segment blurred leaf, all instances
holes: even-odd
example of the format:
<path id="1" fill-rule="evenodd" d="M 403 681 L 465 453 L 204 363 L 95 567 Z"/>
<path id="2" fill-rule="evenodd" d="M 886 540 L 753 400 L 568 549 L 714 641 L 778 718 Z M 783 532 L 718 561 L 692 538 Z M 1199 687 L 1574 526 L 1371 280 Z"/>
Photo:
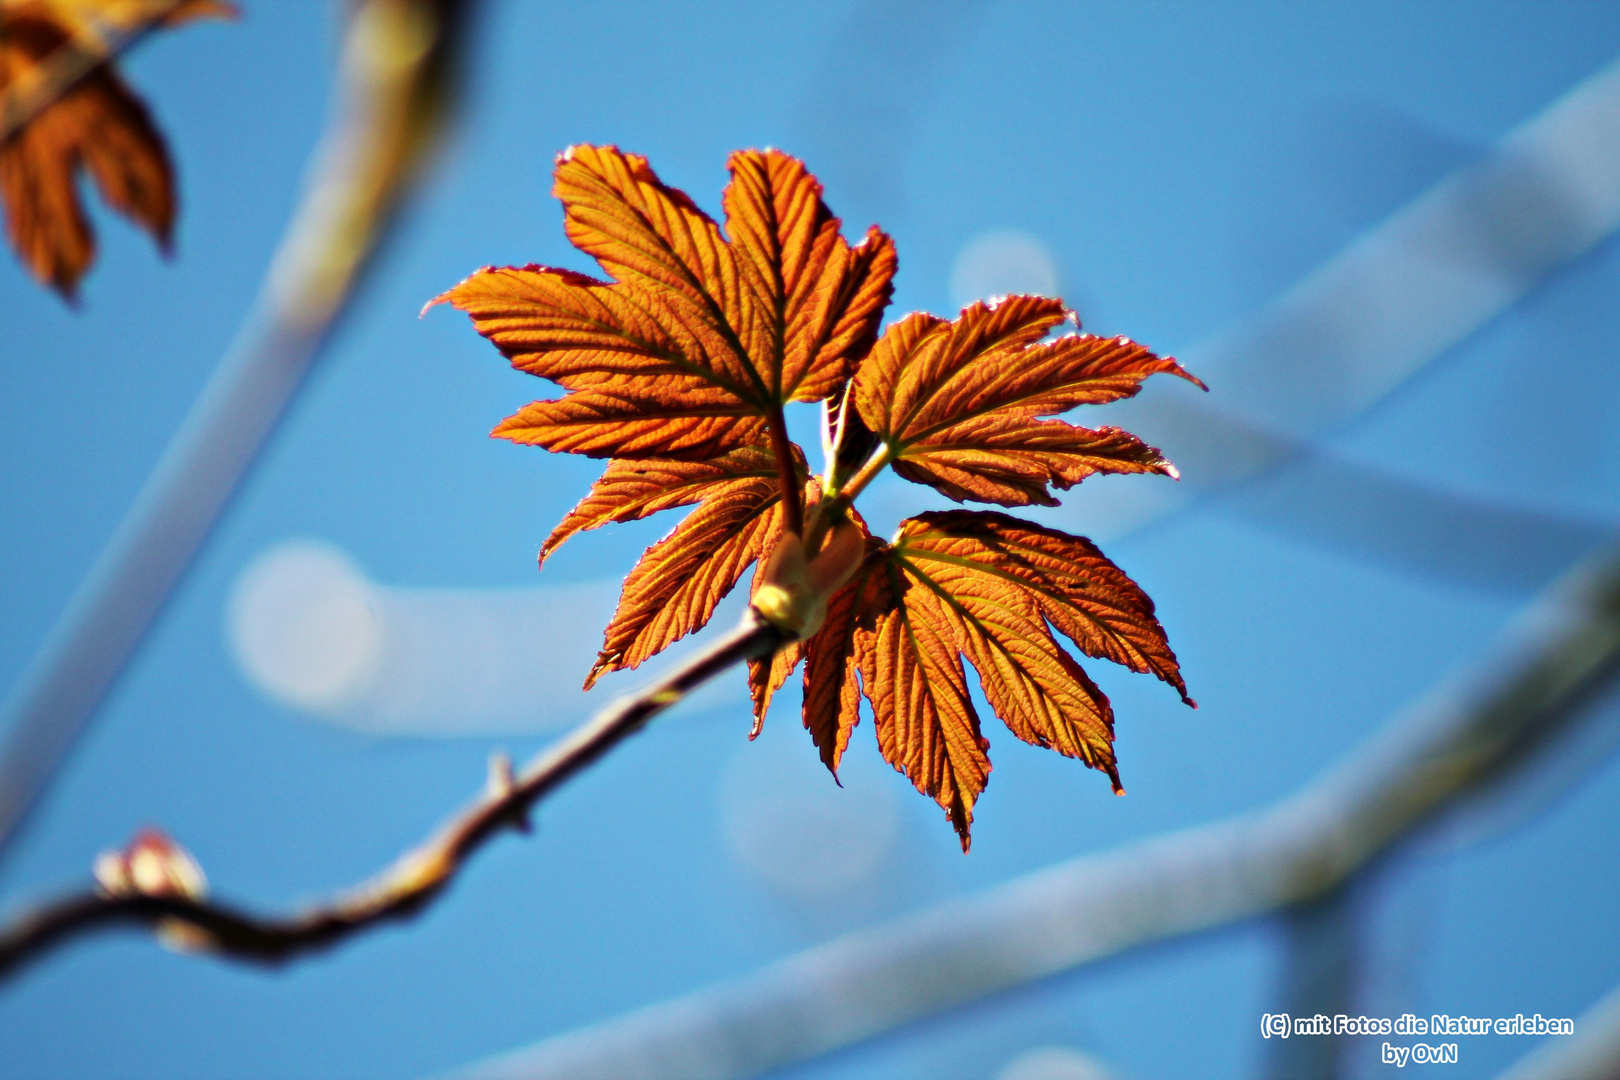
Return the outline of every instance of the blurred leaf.
<path id="1" fill-rule="evenodd" d="M 173 170 L 166 144 L 143 102 L 124 83 L 110 63 L 102 62 L 59 94 L 0 145 L 0 196 L 6 205 L 8 237 L 20 260 L 36 278 L 71 299 L 95 255 L 95 238 L 76 189 L 79 170 L 88 170 L 109 207 L 146 228 L 166 253 L 170 243 L 176 211 Z M 99 27 L 132 29 L 151 15 L 154 5 L 125 0 L 58 2 L 8 0 L 0 5 L 0 93 L 9 104 L 35 91 L 49 78 L 52 60 L 78 49 L 97 57 L 106 53 Z M 193 2 L 173 6 L 162 22 L 170 26 L 196 18 L 233 16 L 236 10 L 228 4 Z"/>

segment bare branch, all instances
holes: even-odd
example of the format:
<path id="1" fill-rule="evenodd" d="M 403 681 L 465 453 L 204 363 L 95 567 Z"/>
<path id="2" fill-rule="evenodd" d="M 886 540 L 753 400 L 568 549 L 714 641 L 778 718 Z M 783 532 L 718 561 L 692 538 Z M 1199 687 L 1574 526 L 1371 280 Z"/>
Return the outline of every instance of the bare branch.
<path id="1" fill-rule="evenodd" d="M 419 846 L 405 853 L 382 873 L 326 903 L 287 918 L 259 917 L 226 905 L 174 896 L 85 894 L 66 897 L 26 913 L 0 932 L 0 978 L 11 974 L 52 947 L 93 930 L 121 925 L 162 928 L 176 922 L 198 934 L 185 934 L 186 941 L 228 958 L 275 964 L 330 947 L 358 932 L 416 914 L 442 893 L 471 855 L 506 828 L 527 829 L 527 816 L 536 803 L 708 679 L 748 659 L 770 655 L 782 642 L 781 633 L 749 611 L 741 627 L 685 662 L 653 686 L 618 701 L 537 756 L 516 777 L 501 769 L 493 770 L 489 790 Z"/>
<path id="2" fill-rule="evenodd" d="M 0 856 L 8 847 L 191 565 L 303 383 L 438 136 L 457 82 L 457 53 L 474 0 L 368 0 L 355 6 L 344 55 L 343 103 L 323 146 L 319 166 L 270 268 L 258 304 L 113 536 L 0 712 L 0 729 L 8 733 L 0 757 Z"/>

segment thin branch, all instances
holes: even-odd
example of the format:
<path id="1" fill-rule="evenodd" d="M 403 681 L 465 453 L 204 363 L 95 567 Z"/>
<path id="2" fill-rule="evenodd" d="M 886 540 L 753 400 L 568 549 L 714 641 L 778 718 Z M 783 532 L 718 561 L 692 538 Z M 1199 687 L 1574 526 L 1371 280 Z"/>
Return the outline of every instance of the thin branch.
<path id="1" fill-rule="evenodd" d="M 883 442 L 848 483 L 843 485 L 833 497 L 825 499 L 817 505 L 808 531 L 804 537 L 805 551 L 816 552 L 828 530 L 837 522 L 844 519 L 855 499 L 891 462 L 891 445 Z M 840 470 L 836 464 L 829 476 L 834 475 Z"/>
<path id="2" fill-rule="evenodd" d="M 8 976 L 53 947 L 93 930 L 124 924 L 163 929 L 176 921 L 201 934 L 200 946 L 227 958 L 277 964 L 332 946 L 357 933 L 418 913 L 445 890 L 470 856 L 506 828 L 527 829 L 527 814 L 540 800 L 704 682 L 745 660 L 771 655 L 782 642 L 781 633 L 749 612 L 740 628 L 688 660 L 651 687 L 616 702 L 541 753 L 517 775 L 493 769 L 490 789 L 421 845 L 405 853 L 381 874 L 313 909 L 285 918 L 258 917 L 228 905 L 171 896 L 84 894 L 67 897 L 26 913 L 0 933 L 0 977 Z"/>
<path id="3" fill-rule="evenodd" d="M 6 742 L 0 752 L 0 857 L 10 845 L 186 573 L 304 382 L 443 128 L 459 77 L 458 54 L 474 0 L 368 0 L 355 6 L 346 41 L 342 101 L 320 152 L 319 166 L 270 268 L 257 305 L 132 506 L 0 712 Z"/>
<path id="4" fill-rule="evenodd" d="M 100 49 L 86 48 L 83 42 L 71 41 L 59 47 L 24 80 L 17 80 L 0 98 L 0 144 L 4 143 L 46 109 L 58 101 L 99 68 L 120 56 L 155 30 L 185 0 L 158 0 L 152 7 L 137 14 L 128 25 L 107 25 L 96 28 L 104 46 Z"/>

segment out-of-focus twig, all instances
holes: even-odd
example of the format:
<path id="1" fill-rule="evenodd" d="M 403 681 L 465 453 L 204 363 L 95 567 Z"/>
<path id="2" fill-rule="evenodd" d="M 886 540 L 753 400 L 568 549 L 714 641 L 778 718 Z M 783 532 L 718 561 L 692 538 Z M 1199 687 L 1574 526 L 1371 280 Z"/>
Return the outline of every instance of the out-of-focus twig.
<path id="1" fill-rule="evenodd" d="M 378 876 L 320 906 L 287 918 L 261 918 L 225 905 L 175 895 L 109 894 L 103 891 L 68 897 L 24 914 L 0 932 L 0 978 L 52 947 L 89 930 L 120 924 L 138 924 L 170 931 L 177 922 L 190 932 L 168 937 L 232 958 L 276 964 L 333 945 L 359 931 L 417 913 L 448 886 L 468 857 L 505 828 L 527 829 L 527 814 L 538 801 L 711 677 L 746 660 L 769 655 L 783 642 L 781 633 L 749 611 L 741 627 L 684 662 L 648 689 L 620 700 L 541 753 L 516 776 L 504 756 L 494 760 L 486 794 Z"/>
<path id="2" fill-rule="evenodd" d="M 1282 932 L 1278 997 L 1267 1004 L 1293 1016 L 1337 1015 L 1348 1012 L 1353 999 L 1358 955 L 1357 906 L 1353 898 L 1357 883 L 1351 881 L 1323 895 L 1292 906 L 1278 914 Z M 1341 1060 L 1347 1038 L 1333 1034 L 1312 1038 L 1272 1039 L 1266 1049 L 1265 1077 L 1269 1080 L 1334 1080 L 1341 1075 Z"/>
<path id="3" fill-rule="evenodd" d="M 1215 488 L 1229 489 L 1305 455 L 1322 459 L 1312 440 L 1356 417 L 1620 228 L 1620 61 L 1614 59 L 1508 134 L 1481 160 L 1449 175 L 1326 261 L 1254 315 L 1177 354 L 1216 391 L 1196 401 L 1146 384 L 1140 396 L 1108 406 L 1116 423 L 1166 451 L 1182 471 L 1182 483 L 1078 487 L 1049 523 L 1086 523 L 1082 531 L 1099 543 L 1147 523 Z M 1309 477 L 1283 507 L 1248 504 L 1267 520 L 1317 533 L 1303 517 L 1332 489 L 1338 517 L 1382 526 L 1333 530 L 1358 550 L 1439 576 L 1529 593 L 1525 559 L 1541 565 L 1546 555 L 1504 533 L 1555 529 L 1553 548 L 1585 554 L 1590 530 L 1573 521 L 1501 518 L 1484 505 L 1448 507 L 1465 512 L 1467 527 L 1426 536 L 1434 511 L 1408 522 L 1410 507 L 1423 505 L 1429 493 L 1346 462 L 1332 461 L 1329 476 Z"/>
<path id="4" fill-rule="evenodd" d="M 1385 733 L 1306 788 L 1267 810 L 1137 843 L 1111 853 L 1082 857 L 1007 883 L 979 897 L 953 902 L 801 952 L 739 979 L 488 1060 L 459 1074 L 464 1080 L 687 1077 L 714 1080 L 757 1076 L 877 1036 L 899 1025 L 1141 946 L 1300 904 L 1327 895 L 1437 813 L 1508 774 L 1574 721 L 1620 675 L 1620 550 L 1611 549 L 1549 587 L 1487 659 L 1447 680 L 1393 722 Z"/>
<path id="5" fill-rule="evenodd" d="M 279 248 L 256 307 L 131 508 L 0 713 L 0 856 L 5 851 L 184 575 L 301 386 L 444 126 L 458 81 L 458 55 L 474 0 L 365 0 L 354 7 L 344 49 L 341 99 L 303 200 Z"/>
<path id="6" fill-rule="evenodd" d="M 1620 986 L 1617 986 L 1574 1021 L 1574 1035 L 1552 1037 L 1498 1076 L 1497 1080 L 1611 1080 L 1620 1075 Z"/>

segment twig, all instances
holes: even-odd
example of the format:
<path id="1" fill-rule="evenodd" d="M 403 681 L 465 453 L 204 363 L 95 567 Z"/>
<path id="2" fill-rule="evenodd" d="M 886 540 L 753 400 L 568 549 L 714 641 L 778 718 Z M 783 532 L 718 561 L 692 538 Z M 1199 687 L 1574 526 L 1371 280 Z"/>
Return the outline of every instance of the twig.
<path id="1" fill-rule="evenodd" d="M 1346 883 L 1320 896 L 1280 911 L 1280 976 L 1273 1000 L 1281 1003 L 1281 1011 L 1294 1016 L 1336 1015 L 1348 1012 L 1353 1002 L 1359 957 L 1357 882 Z M 1265 1050 L 1264 1076 L 1269 1080 L 1335 1080 L 1342 1075 L 1341 1064 L 1349 1036 L 1332 1034 L 1317 1038 L 1273 1039 Z"/>
<path id="2" fill-rule="evenodd" d="M 0 757 L 0 857 L 4 854 L 192 563 L 294 398 L 395 217 L 395 212 L 441 131 L 457 80 L 457 53 L 474 0 L 367 0 L 354 8 L 344 56 L 344 102 L 323 144 L 319 166 L 270 268 L 259 302 L 124 519 L 0 712 L 0 729 L 8 733 Z"/>
<path id="3" fill-rule="evenodd" d="M 687 661 L 651 687 L 616 702 L 540 754 L 515 777 L 495 771 L 487 793 L 376 877 L 320 906 L 286 918 L 261 918 L 227 905 L 168 896 L 110 896 L 100 892 L 69 896 L 26 913 L 0 933 L 0 978 L 9 975 L 54 946 L 95 929 L 121 925 L 160 927 L 176 921 L 201 933 L 200 941 L 186 940 L 225 957 L 274 964 L 329 947 L 361 931 L 417 913 L 444 891 L 470 856 L 505 828 L 527 829 L 527 813 L 541 799 L 705 681 L 745 660 L 770 655 L 782 643 L 781 633 L 749 612 L 740 628 Z"/>

